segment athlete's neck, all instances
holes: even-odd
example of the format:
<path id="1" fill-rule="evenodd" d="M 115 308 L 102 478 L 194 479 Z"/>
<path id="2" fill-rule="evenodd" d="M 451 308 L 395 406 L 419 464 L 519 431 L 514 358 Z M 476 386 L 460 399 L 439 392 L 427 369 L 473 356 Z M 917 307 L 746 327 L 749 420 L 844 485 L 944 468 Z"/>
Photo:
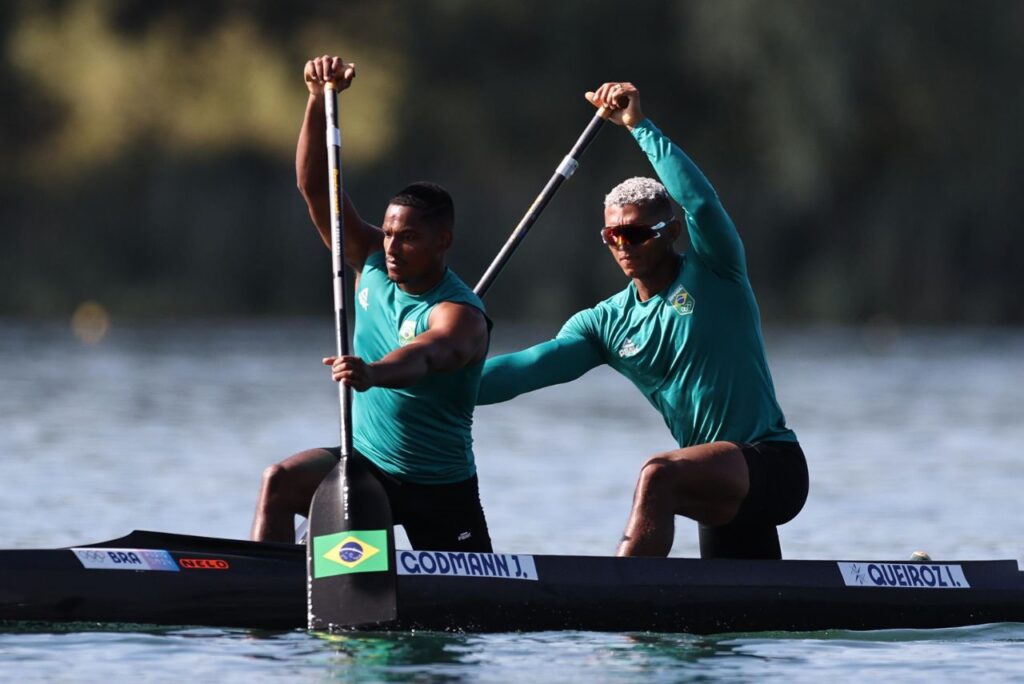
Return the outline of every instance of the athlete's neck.
<path id="1" fill-rule="evenodd" d="M 446 267 L 442 262 L 438 267 L 433 269 L 424 275 L 414 279 L 396 283 L 399 288 L 404 292 L 411 295 L 420 295 L 430 290 L 439 284 L 445 275 Z"/>
<path id="2" fill-rule="evenodd" d="M 670 251 L 652 272 L 642 277 L 633 279 L 640 301 L 645 302 L 669 287 L 679 274 L 680 260 L 678 254 Z"/>

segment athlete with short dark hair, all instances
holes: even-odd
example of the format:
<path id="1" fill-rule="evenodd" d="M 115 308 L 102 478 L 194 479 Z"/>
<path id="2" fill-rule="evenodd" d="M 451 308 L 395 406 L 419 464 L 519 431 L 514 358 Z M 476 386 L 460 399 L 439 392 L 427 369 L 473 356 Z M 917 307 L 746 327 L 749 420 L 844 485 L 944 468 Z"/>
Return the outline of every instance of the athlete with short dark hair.
<path id="1" fill-rule="evenodd" d="M 491 551 L 491 543 L 479 497 L 471 434 L 473 414 L 491 328 L 479 297 L 445 265 L 445 256 L 453 241 L 454 207 L 450 196 L 439 184 L 420 182 L 405 187 L 389 201 L 381 228 L 363 221 L 348 197 L 344 196 L 344 258 L 355 272 L 356 322 L 352 356 L 324 358 L 335 379 L 355 389 L 352 408 L 354 459 L 378 478 L 389 499 L 395 524 L 402 524 L 414 549 L 432 550 Z M 333 80 L 339 91 L 349 88 L 356 70 L 338 57 L 323 56 L 307 62 L 303 75 L 310 94 L 296 152 L 297 181 L 315 225 L 328 248 L 331 244 L 323 85 Z M 254 540 L 294 541 L 293 515 L 306 515 L 317 487 L 338 460 L 338 449 L 319 448 L 303 451 L 265 470 L 251 534 Z"/>
<path id="2" fill-rule="evenodd" d="M 433 223 L 438 229 L 453 231 L 455 223 L 453 200 L 448 192 L 438 184 L 424 181 L 409 184 L 389 200 L 389 205 L 411 207 L 418 210 L 418 216 L 421 221 Z"/>
<path id="3" fill-rule="evenodd" d="M 694 163 L 641 113 L 639 91 L 630 83 L 607 83 L 586 96 L 593 105 L 611 110 L 611 121 L 629 129 L 661 179 L 634 178 L 621 183 L 606 196 L 601 238 L 631 283 L 624 291 L 571 317 L 553 340 L 510 354 L 488 359 L 477 403 L 503 402 L 525 392 L 576 379 L 597 365 L 607 364 L 630 379 L 661 414 L 680 448 L 651 456 L 641 469 L 628 522 L 617 555 L 667 556 L 674 540 L 674 517 L 679 514 L 699 522 L 701 557 L 750 558 L 781 558 L 777 528 L 800 512 L 808 492 L 808 479 L 805 458 L 779 407 L 767 363 L 757 304 L 750 284 L 742 241 L 714 190 Z M 685 221 L 691 249 L 680 255 L 673 246 Z M 673 215 L 670 196 L 684 209 L 683 221 Z"/>

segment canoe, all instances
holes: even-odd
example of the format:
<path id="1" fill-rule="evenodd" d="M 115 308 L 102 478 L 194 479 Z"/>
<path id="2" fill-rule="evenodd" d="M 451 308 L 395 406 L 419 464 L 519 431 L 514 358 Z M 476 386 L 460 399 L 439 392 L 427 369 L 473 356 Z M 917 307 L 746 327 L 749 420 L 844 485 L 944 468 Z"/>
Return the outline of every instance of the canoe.
<path id="1" fill-rule="evenodd" d="M 396 574 L 397 619 L 388 623 L 359 626 L 368 629 L 486 632 L 562 630 L 705 633 L 841 629 L 940 628 L 999 622 L 1024 622 L 1024 577 L 1015 560 L 916 562 L 864 560 L 717 560 L 465 553 L 397 550 L 391 560 Z M 281 630 L 307 627 L 305 546 L 137 531 L 115 540 L 69 548 L 0 551 L 0 620 L 59 623 L 132 623 L 162 625 L 200 625 Z"/>

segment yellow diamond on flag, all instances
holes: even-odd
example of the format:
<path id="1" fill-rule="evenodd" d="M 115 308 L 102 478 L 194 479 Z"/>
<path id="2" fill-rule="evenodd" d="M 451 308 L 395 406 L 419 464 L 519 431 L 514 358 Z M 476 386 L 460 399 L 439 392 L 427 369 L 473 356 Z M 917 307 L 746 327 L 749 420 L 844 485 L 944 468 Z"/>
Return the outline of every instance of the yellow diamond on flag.
<path id="1" fill-rule="evenodd" d="M 325 559 L 352 569 L 380 552 L 379 549 L 368 543 L 350 534 L 324 554 Z"/>

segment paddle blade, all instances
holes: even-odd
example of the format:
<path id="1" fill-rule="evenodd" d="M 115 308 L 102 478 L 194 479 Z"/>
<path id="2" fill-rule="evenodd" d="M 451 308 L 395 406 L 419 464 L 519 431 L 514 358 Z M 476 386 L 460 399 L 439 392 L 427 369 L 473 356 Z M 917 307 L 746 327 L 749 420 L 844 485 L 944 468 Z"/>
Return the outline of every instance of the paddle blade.
<path id="1" fill-rule="evenodd" d="M 377 626 L 394 620 L 397 615 L 394 534 L 389 502 L 382 487 L 358 456 L 341 459 L 319 486 L 311 503 L 307 538 L 308 626 L 311 630 L 337 631 Z M 347 495 L 349 511 L 347 520 L 344 514 Z"/>

